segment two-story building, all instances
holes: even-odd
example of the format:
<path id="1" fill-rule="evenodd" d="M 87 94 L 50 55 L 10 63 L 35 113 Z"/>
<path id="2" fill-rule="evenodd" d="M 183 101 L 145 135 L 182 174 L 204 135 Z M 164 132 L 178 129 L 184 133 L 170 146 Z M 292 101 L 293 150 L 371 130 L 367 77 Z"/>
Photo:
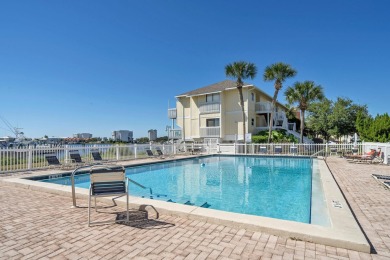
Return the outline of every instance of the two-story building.
<path id="1" fill-rule="evenodd" d="M 221 82 L 187 92 L 176 96 L 177 101 L 176 108 L 172 108 L 168 110 L 168 117 L 177 120 L 177 124 L 181 129 L 170 130 L 169 137 L 172 139 L 180 139 L 184 141 L 195 141 L 202 142 L 208 139 L 218 139 L 218 142 L 243 140 L 242 118 L 242 114 L 236 82 L 232 80 L 226 80 Z M 244 101 L 245 121 L 247 133 L 255 134 L 262 130 L 268 130 L 271 110 L 272 97 L 267 94 L 252 84 L 245 84 L 242 89 Z M 275 108 L 273 128 L 275 129 L 279 128 L 291 131 L 295 131 L 295 123 L 289 124 L 286 117 L 287 108 L 278 102 Z"/>

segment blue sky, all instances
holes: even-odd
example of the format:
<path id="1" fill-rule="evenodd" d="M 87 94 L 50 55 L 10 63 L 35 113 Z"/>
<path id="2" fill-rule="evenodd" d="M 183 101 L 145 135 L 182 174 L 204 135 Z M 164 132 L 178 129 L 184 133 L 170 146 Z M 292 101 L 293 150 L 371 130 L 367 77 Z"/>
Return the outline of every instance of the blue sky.
<path id="1" fill-rule="evenodd" d="M 224 80 L 224 68 L 226 64 L 239 60 L 251 61 L 258 66 L 258 76 L 251 82 L 272 96 L 274 84 L 263 81 L 262 76 L 265 66 L 280 61 L 291 64 L 299 72 L 294 79 L 286 81 L 284 89 L 296 81 L 311 80 L 322 85 L 328 98 L 347 97 L 360 104 L 366 104 L 371 114 L 388 112 L 390 77 L 390 24 L 388 20 L 390 7 L 389 1 L 245 1 L 77 1 L 59 1 L 0 1 L 0 115 L 7 119 L 12 125 L 22 127 L 27 137 L 58 136 L 70 136 L 74 133 L 88 132 L 96 136 L 109 137 L 113 130 L 126 129 L 134 131 L 135 137 L 147 136 L 147 129 L 157 129 L 159 136 L 166 135 L 165 126 L 170 124 L 167 115 L 168 100 L 173 105 L 178 94 Z M 11 135 L 4 124 L 0 120 L 0 136 Z M 282 90 L 279 101 L 285 103 Z"/>

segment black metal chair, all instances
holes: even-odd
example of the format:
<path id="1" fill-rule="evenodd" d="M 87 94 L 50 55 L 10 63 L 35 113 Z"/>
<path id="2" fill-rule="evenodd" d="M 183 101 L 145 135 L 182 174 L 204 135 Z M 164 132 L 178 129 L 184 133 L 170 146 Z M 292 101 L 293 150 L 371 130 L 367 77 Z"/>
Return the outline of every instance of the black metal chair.
<path id="1" fill-rule="evenodd" d="M 86 162 L 83 162 L 79 152 L 78 150 L 73 150 L 69 152 L 69 156 L 70 156 L 72 162 L 76 164 L 81 165 L 86 164 Z"/>
<path id="2" fill-rule="evenodd" d="M 44 155 L 47 162 L 50 168 L 51 167 L 56 168 L 56 167 L 61 168 L 65 168 L 71 166 L 66 164 L 61 164 L 56 154 L 52 153 L 48 154 L 46 154 Z"/>
<path id="3" fill-rule="evenodd" d="M 107 163 L 116 164 L 116 162 L 114 161 L 110 161 L 102 158 L 101 154 L 100 154 L 99 150 L 95 149 L 90 151 L 92 156 L 93 160 L 98 163 L 101 164 Z"/>

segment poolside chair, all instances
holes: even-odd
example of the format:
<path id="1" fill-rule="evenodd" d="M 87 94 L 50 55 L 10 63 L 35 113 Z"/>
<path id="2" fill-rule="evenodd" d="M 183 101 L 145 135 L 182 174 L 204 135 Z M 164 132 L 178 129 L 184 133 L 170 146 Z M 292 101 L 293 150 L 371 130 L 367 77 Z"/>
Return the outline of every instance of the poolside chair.
<path id="1" fill-rule="evenodd" d="M 91 149 L 91 154 L 93 158 L 94 162 L 96 162 L 100 164 L 109 163 L 113 164 L 112 163 L 116 164 L 116 161 L 110 161 L 102 158 L 100 153 L 99 150 L 96 149 L 92 150 Z"/>
<path id="2" fill-rule="evenodd" d="M 129 179 L 125 175 L 125 169 L 123 166 L 112 168 L 102 168 L 102 166 L 93 166 L 90 170 L 90 183 L 88 203 L 88 226 L 99 224 L 107 224 L 113 222 L 109 221 L 91 222 L 91 199 L 94 198 L 95 202 L 95 210 L 97 213 L 96 197 L 111 197 L 116 196 L 113 198 L 114 206 L 116 206 L 114 199 L 119 197 L 126 196 L 126 210 L 127 216 L 125 220 L 116 220 L 114 223 L 124 221 L 129 222 L 129 202 L 128 185 Z"/>
<path id="3" fill-rule="evenodd" d="M 156 151 L 158 155 L 161 159 L 165 159 L 165 156 L 167 156 L 167 154 L 165 154 L 160 150 L 162 149 L 156 149 Z M 173 153 L 172 155 L 168 155 L 168 157 L 173 158 L 174 157 Z"/>
<path id="4" fill-rule="evenodd" d="M 378 151 L 374 150 L 376 149 L 371 149 L 371 151 L 359 156 L 358 155 L 346 157 L 349 162 L 360 163 L 358 162 L 373 163 L 381 163 L 383 162 L 383 158 L 382 157 L 383 153 L 381 152 L 381 148 L 378 148 Z"/>
<path id="5" fill-rule="evenodd" d="M 75 163 L 77 165 L 83 165 L 87 163 L 85 162 L 83 162 L 79 152 L 78 150 L 71 150 L 73 151 L 69 151 L 69 153 L 72 163 Z"/>
<path id="6" fill-rule="evenodd" d="M 290 148 L 290 153 L 296 155 L 298 154 L 298 147 L 292 146 Z"/>
<path id="7" fill-rule="evenodd" d="M 267 147 L 263 146 L 260 146 L 259 149 L 259 153 L 266 154 L 267 154 L 268 150 L 267 152 Z"/>
<path id="8" fill-rule="evenodd" d="M 146 152 L 149 158 L 160 158 L 159 155 L 155 155 L 150 149 L 146 149 Z M 163 159 L 162 157 L 161 159 Z"/>
<path id="9" fill-rule="evenodd" d="M 344 159 L 345 158 L 348 160 L 352 160 L 367 159 L 374 158 L 376 153 L 376 150 L 374 149 L 370 149 L 370 151 L 360 155 L 353 154 L 351 155 L 344 155 Z"/>
<path id="10" fill-rule="evenodd" d="M 336 154 L 337 156 L 337 148 L 330 148 L 330 154 L 328 155 L 332 156 L 332 154 Z"/>
<path id="11" fill-rule="evenodd" d="M 274 153 L 277 154 L 281 154 L 282 152 L 282 146 L 275 146 L 274 149 Z"/>
<path id="12" fill-rule="evenodd" d="M 55 168 L 55 167 L 64 168 L 71 166 L 66 164 L 65 165 L 60 163 L 59 159 L 58 159 L 56 154 L 52 153 L 50 154 L 45 154 L 45 158 L 49 166 Z"/>

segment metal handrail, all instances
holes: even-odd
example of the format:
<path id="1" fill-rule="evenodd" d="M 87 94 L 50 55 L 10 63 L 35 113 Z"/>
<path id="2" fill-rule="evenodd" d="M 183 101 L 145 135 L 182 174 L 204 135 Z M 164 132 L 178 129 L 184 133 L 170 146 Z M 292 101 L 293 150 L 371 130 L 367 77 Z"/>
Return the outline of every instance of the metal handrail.
<path id="1" fill-rule="evenodd" d="M 323 149 L 311 155 L 310 158 L 311 158 L 322 152 L 326 150 L 327 149 Z"/>

